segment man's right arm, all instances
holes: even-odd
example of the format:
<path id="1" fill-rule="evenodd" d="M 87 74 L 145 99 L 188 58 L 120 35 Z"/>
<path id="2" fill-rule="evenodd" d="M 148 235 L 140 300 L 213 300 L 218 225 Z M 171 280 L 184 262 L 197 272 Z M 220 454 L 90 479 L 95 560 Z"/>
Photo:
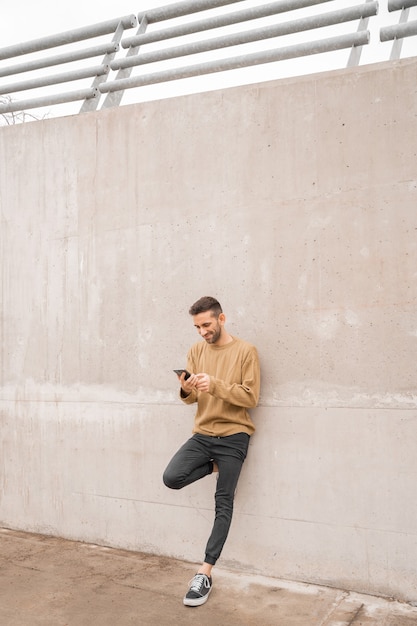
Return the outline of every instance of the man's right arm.
<path id="1" fill-rule="evenodd" d="M 197 393 L 196 384 L 198 380 L 195 373 L 191 373 L 191 376 L 185 380 L 185 373 L 183 373 L 180 378 L 180 396 L 181 400 L 187 404 L 190 404 L 197 401 Z M 189 357 L 187 359 L 187 368 L 188 372 L 194 372 L 194 367 L 195 367 Z"/>

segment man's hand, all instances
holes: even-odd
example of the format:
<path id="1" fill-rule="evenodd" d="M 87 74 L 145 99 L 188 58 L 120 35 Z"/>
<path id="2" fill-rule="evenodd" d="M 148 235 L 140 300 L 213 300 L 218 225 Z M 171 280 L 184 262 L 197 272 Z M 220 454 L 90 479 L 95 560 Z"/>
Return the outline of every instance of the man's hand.
<path id="1" fill-rule="evenodd" d="M 191 375 L 186 381 L 185 378 L 185 372 L 183 372 L 179 378 L 182 390 L 187 395 L 191 393 L 192 389 L 196 387 L 197 380 L 197 376 L 195 374 L 191 374 Z"/>
<path id="2" fill-rule="evenodd" d="M 210 377 L 208 374 L 204 373 L 200 373 L 196 375 L 196 382 L 194 386 L 200 391 L 203 392 L 209 392 L 210 384 Z"/>

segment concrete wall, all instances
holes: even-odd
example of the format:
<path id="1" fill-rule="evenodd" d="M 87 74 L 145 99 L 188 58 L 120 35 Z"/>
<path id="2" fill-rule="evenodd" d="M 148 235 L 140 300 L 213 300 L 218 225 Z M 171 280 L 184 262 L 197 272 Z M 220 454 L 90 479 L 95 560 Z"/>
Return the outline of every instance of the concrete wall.
<path id="1" fill-rule="evenodd" d="M 410 60 L 194 95 L 0 129 L 1 282 L 1 458 L 0 525 L 200 562 L 212 523 L 214 476 L 177 493 L 164 488 L 160 475 L 173 452 L 191 432 L 194 409 L 179 402 L 174 367 L 183 367 L 188 346 L 197 339 L 187 307 L 202 294 L 217 295 L 225 308 L 228 330 L 258 345 L 263 378 L 260 406 L 252 414 L 257 426 L 238 489 L 232 530 L 218 566 L 409 599 L 417 598 L 417 456 L 416 291 L 417 276 L 417 60 Z"/>

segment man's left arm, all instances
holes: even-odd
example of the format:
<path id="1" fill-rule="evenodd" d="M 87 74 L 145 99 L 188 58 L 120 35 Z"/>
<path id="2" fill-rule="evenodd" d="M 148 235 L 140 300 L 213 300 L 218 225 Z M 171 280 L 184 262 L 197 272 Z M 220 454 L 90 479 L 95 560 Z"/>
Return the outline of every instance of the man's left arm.
<path id="1" fill-rule="evenodd" d="M 207 392 L 216 397 L 236 406 L 251 408 L 255 407 L 258 403 L 260 390 L 260 369 L 259 360 L 256 349 L 253 348 L 242 363 L 242 379 L 240 383 L 236 382 L 231 383 L 205 374 L 198 375 L 202 384 L 197 384 L 197 387 L 200 391 Z"/>

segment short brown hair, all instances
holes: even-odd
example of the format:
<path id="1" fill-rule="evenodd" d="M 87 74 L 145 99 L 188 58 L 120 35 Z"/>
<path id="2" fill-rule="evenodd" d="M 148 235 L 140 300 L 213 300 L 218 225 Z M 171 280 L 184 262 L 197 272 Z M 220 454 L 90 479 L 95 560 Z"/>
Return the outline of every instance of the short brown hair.
<path id="1" fill-rule="evenodd" d="M 212 297 L 208 296 L 204 296 L 198 300 L 191 306 L 189 310 L 189 314 L 193 316 L 204 312 L 211 311 L 214 317 L 218 318 L 222 312 L 222 308 L 218 300 Z"/>

